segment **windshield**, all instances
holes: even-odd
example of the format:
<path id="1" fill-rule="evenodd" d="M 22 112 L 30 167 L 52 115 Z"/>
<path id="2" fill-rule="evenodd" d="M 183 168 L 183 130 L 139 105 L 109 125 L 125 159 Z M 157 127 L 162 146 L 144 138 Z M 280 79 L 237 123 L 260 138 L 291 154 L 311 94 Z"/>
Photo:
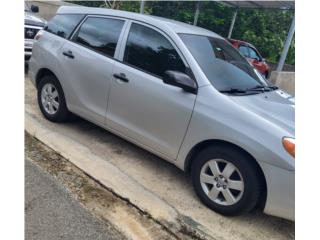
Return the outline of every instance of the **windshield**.
<path id="1" fill-rule="evenodd" d="M 249 63 L 242 55 L 225 40 L 206 36 L 190 34 L 178 34 L 200 66 L 202 70 L 213 86 L 219 91 L 227 91 L 231 89 L 236 89 L 239 91 L 246 91 L 249 89 L 254 89 L 268 87 L 270 86 L 269 82 L 254 68 Z"/>

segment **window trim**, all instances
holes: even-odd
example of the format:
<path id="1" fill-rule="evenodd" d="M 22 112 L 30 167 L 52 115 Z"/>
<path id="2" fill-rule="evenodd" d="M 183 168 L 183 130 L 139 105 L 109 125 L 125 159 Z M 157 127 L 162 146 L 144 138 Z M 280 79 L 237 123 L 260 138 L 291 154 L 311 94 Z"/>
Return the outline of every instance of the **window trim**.
<path id="1" fill-rule="evenodd" d="M 159 79 L 163 82 L 163 77 L 131 64 L 127 62 L 124 62 L 124 56 L 127 43 L 131 28 L 132 24 L 134 23 L 151 29 L 157 32 L 163 36 L 172 46 L 178 54 L 182 61 L 185 66 L 187 72 L 185 73 L 193 80 L 194 80 L 197 85 L 199 85 L 198 84 L 190 67 L 184 56 L 176 45 L 175 43 L 165 32 L 158 28 L 154 26 L 140 21 L 134 20 L 131 19 L 129 23 L 128 24 L 126 31 L 121 44 L 121 50 L 119 56 L 119 61 L 123 64 L 150 75 Z"/>
<path id="2" fill-rule="evenodd" d="M 114 60 L 117 60 L 116 56 L 119 55 L 120 48 L 121 46 L 120 42 L 122 42 L 122 36 L 126 28 L 127 20 L 122 18 L 105 16 L 101 15 L 94 15 L 90 14 L 85 16 L 77 27 L 74 31 L 72 35 L 69 40 L 73 43 L 103 56 L 110 58 Z M 111 56 L 106 54 L 102 52 L 89 47 L 78 42 L 77 42 L 75 38 L 77 37 L 83 24 L 85 23 L 88 18 L 96 18 L 113 19 L 123 21 L 123 25 L 121 30 L 119 36 L 116 46 L 114 54 L 114 56 Z"/>

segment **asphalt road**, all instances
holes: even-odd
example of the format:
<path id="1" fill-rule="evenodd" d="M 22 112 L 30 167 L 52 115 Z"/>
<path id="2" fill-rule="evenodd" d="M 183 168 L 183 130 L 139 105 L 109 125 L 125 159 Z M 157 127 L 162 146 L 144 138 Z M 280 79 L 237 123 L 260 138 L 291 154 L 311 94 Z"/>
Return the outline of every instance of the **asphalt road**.
<path id="1" fill-rule="evenodd" d="M 25 240 L 55 240 L 59 239 L 76 240 L 95 240 L 124 239 L 124 237 L 112 226 L 94 217 L 76 201 L 69 194 L 64 187 L 51 176 L 44 172 L 29 160 L 25 160 Z"/>

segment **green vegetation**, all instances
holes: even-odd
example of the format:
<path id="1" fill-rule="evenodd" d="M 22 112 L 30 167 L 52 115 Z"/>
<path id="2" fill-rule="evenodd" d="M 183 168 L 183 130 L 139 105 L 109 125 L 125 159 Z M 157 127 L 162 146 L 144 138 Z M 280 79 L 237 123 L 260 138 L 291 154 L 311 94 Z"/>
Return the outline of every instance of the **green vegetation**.
<path id="1" fill-rule="evenodd" d="M 276 62 L 279 60 L 294 13 L 293 11 L 275 10 L 240 9 L 237 18 L 233 31 L 232 38 L 246 41 L 254 44 L 265 58 L 271 62 Z M 226 6 L 218 2 L 212 1 L 201 1 L 199 18 L 197 25 L 211 30 L 225 37 L 227 36 L 234 9 Z M 149 1 L 145 3 L 145 13 L 168 18 L 192 24 L 193 22 L 196 5 L 196 2 L 190 1 Z M 98 7 L 106 7 L 135 12 L 139 12 L 140 8 L 140 2 L 138 1 L 75 1 L 69 1 L 82 5 Z M 286 61 L 287 64 L 295 64 L 295 41 L 293 38 Z"/>

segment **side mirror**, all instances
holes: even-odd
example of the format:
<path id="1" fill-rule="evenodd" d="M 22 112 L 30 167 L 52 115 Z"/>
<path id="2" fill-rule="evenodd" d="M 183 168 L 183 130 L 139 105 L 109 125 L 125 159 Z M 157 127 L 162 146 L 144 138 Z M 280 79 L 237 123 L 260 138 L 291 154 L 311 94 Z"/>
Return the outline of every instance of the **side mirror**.
<path id="1" fill-rule="evenodd" d="M 39 11 L 39 7 L 34 5 L 31 5 L 31 11 L 35 13 L 38 13 Z"/>
<path id="2" fill-rule="evenodd" d="M 192 79 L 186 74 L 181 72 L 169 70 L 166 70 L 164 74 L 163 81 L 164 83 L 178 87 L 182 88 L 184 91 L 189 92 L 195 94 L 197 94 L 197 86 L 196 82 Z"/>

